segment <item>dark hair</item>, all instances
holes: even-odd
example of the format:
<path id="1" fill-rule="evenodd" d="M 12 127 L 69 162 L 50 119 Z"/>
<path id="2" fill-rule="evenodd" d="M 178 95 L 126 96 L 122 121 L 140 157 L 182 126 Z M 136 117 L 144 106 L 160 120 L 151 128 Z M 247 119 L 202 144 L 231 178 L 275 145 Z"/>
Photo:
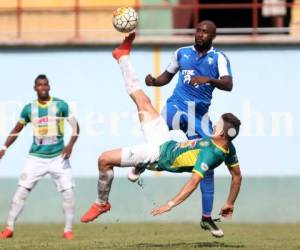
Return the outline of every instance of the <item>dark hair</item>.
<path id="1" fill-rule="evenodd" d="M 223 129 L 228 140 L 232 141 L 239 133 L 241 123 L 240 121 L 236 116 L 231 113 L 225 113 L 221 116 L 224 123 Z"/>
<path id="2" fill-rule="evenodd" d="M 46 75 L 45 74 L 41 74 L 36 77 L 34 83 L 35 81 L 35 85 L 36 84 L 38 80 L 47 80 L 49 83 L 49 81 Z"/>

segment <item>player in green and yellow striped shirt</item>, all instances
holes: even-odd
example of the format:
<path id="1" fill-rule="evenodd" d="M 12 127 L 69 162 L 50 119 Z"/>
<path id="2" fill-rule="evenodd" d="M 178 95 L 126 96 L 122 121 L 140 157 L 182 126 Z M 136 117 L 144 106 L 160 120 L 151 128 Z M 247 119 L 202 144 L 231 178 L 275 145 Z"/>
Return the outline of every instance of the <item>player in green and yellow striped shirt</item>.
<path id="1" fill-rule="evenodd" d="M 73 219 L 74 215 L 74 193 L 73 189 L 74 185 L 69 158 L 79 133 L 79 127 L 75 118 L 69 110 L 68 104 L 64 101 L 60 99 L 49 96 L 50 86 L 46 75 L 39 75 L 35 80 L 34 88 L 37 94 L 37 100 L 24 106 L 18 122 L 6 140 L 4 145 L 0 151 L 0 159 L 3 157 L 7 148 L 11 146 L 17 138 L 19 134 L 28 123 L 32 123 L 33 133 L 33 142 L 29 154 L 28 159 L 23 170 L 19 181 L 19 185 L 13 199 L 9 213 L 6 229 L 0 233 L 0 239 L 9 238 L 13 237 L 15 223 L 23 208 L 28 195 L 42 177 L 48 174 L 52 177 L 57 187 L 58 191 L 62 193 L 65 219 L 65 225 L 63 237 L 66 239 L 73 239 L 74 237 L 72 230 Z M 64 122 L 65 118 L 70 124 L 73 131 L 69 142 L 65 147 L 63 138 L 64 134 Z"/>

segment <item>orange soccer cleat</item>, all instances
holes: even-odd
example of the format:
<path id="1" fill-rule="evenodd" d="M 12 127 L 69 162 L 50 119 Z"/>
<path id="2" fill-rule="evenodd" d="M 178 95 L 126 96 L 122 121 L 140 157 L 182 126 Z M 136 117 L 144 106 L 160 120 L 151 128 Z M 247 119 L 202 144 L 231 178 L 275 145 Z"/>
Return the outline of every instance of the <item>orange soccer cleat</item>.
<path id="1" fill-rule="evenodd" d="M 135 33 L 130 33 L 123 41 L 121 45 L 113 50 L 112 54 L 115 59 L 118 60 L 123 56 L 129 55 L 132 47 L 132 44 L 135 38 Z"/>
<path id="2" fill-rule="evenodd" d="M 64 231 L 63 238 L 69 240 L 73 240 L 75 237 L 72 231 L 66 231 L 65 233 Z"/>
<path id="3" fill-rule="evenodd" d="M 0 239 L 12 238 L 13 236 L 13 231 L 7 228 L 1 232 L 0 233 Z"/>
<path id="4" fill-rule="evenodd" d="M 105 203 L 107 204 L 103 204 L 93 203 L 92 205 L 89 209 L 81 218 L 81 222 L 86 223 L 93 221 L 95 219 L 103 213 L 104 213 L 110 210 L 111 206 L 109 202 Z"/>

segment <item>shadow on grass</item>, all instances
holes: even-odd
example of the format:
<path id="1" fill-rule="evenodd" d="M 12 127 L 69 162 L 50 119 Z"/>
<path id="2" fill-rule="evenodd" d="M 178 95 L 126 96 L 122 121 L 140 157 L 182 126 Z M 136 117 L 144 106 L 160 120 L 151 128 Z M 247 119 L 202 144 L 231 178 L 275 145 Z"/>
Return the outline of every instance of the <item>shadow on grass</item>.
<path id="1" fill-rule="evenodd" d="M 198 242 L 190 243 L 184 242 L 181 242 L 177 243 L 158 244 L 146 243 L 142 243 L 134 245 L 132 245 L 132 247 L 139 248 L 160 248 L 164 249 L 169 248 L 180 248 L 184 249 L 195 248 L 232 248 L 236 249 L 238 248 L 242 248 L 246 247 L 244 245 L 234 244 L 230 244 L 219 242 Z"/>

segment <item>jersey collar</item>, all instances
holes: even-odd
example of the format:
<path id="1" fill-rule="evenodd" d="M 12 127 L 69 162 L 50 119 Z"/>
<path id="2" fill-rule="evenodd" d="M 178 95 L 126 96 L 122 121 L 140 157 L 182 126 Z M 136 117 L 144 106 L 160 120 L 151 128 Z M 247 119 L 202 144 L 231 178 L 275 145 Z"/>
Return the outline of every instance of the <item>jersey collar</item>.
<path id="1" fill-rule="evenodd" d="M 44 104 L 40 103 L 37 99 L 36 102 L 36 103 L 40 108 L 44 108 L 48 107 L 48 105 L 54 100 L 52 99 L 54 98 L 50 97 L 49 101 L 48 101 Z"/>
<path id="2" fill-rule="evenodd" d="M 200 53 L 196 50 L 195 46 L 192 46 L 192 49 L 197 53 L 198 53 L 199 56 L 201 57 L 210 53 L 211 52 L 213 52 L 214 48 L 212 45 L 211 48 L 205 53 L 207 54 L 204 54 Z"/>
<path id="3" fill-rule="evenodd" d="M 211 141 L 213 145 L 223 152 L 223 153 L 228 154 L 229 152 L 229 147 L 227 150 L 220 146 L 216 144 L 213 140 L 213 138 Z"/>

